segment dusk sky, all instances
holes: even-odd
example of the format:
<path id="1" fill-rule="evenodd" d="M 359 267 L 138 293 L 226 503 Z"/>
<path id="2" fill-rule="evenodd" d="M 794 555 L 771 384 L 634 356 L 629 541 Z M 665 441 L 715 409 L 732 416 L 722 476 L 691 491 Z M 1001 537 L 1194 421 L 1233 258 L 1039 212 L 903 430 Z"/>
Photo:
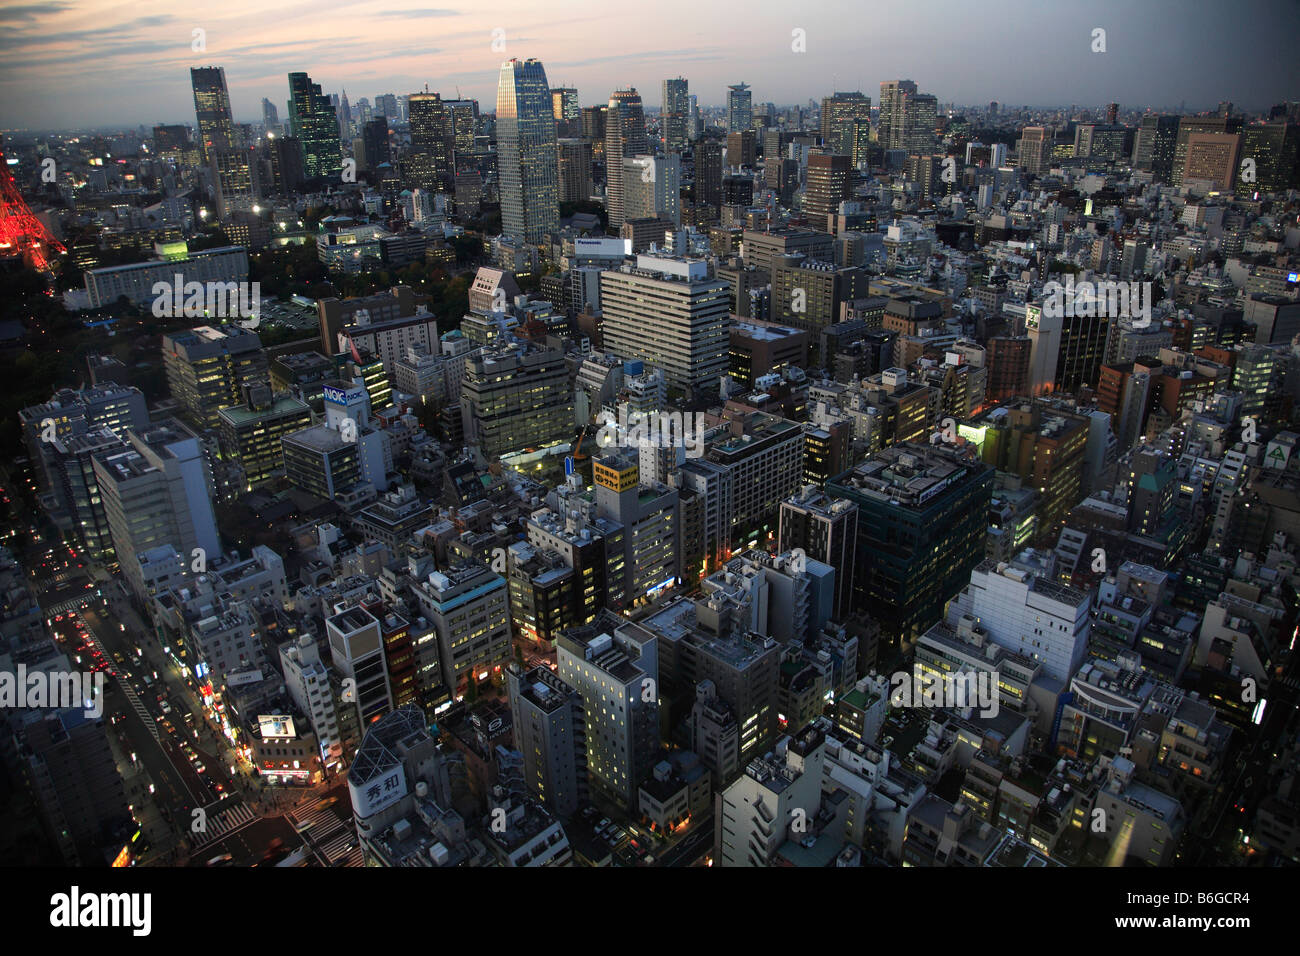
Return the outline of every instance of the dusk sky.
<path id="1" fill-rule="evenodd" d="M 49 0 L 0 4 L 0 128 L 42 128 L 194 122 L 189 66 L 225 66 L 236 121 L 261 121 L 261 97 L 269 97 L 284 119 L 288 71 L 305 71 L 329 93 L 346 89 L 350 100 L 422 89 L 477 98 L 486 111 L 494 108 L 499 63 L 511 57 L 540 57 L 552 86 L 577 86 L 582 106 L 606 101 L 612 89 L 635 85 L 650 107 L 659 108 L 661 79 L 683 74 L 703 106 L 721 104 L 728 83 L 750 82 L 755 102 L 796 103 L 840 90 L 860 89 L 877 101 L 882 79 L 911 78 L 942 102 L 1096 106 L 1113 100 L 1125 107 L 1211 108 L 1224 98 L 1250 110 L 1300 96 L 1300 62 L 1294 44 L 1300 8 L 1294 0 L 1253 0 L 1232 4 L 1201 0 L 982 0 L 975 2 L 932 0 L 719 3 L 689 0 L 595 3 L 584 0 L 511 0 L 489 3 L 442 0 L 439 8 L 413 0 L 223 1 L 219 3 Z M 791 51 L 793 30 L 806 30 L 806 54 Z M 1092 53 L 1092 33 L 1106 29 L 1106 53 Z M 206 31 L 206 52 L 192 51 L 194 29 Z M 505 52 L 493 50 L 493 30 L 505 30 Z"/>

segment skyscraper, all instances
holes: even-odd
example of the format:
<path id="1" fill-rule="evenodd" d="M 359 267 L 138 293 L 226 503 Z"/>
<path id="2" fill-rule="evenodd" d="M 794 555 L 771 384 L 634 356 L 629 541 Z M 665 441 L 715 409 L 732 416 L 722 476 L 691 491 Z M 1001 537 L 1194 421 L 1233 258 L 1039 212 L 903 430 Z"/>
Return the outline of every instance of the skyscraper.
<path id="1" fill-rule="evenodd" d="M 1019 159 L 1019 166 L 1028 174 L 1041 175 L 1050 169 L 1052 156 L 1053 136 L 1050 130 L 1041 126 L 1025 127 L 1017 144 L 1017 152 Z"/>
<path id="2" fill-rule="evenodd" d="M 340 135 L 342 139 L 350 140 L 352 135 L 352 114 L 345 88 L 342 93 L 338 104 L 337 117 L 339 124 Z"/>
<path id="3" fill-rule="evenodd" d="M 910 154 L 928 154 L 933 148 L 937 111 L 937 100 L 933 95 L 920 93 L 915 82 L 908 80 L 882 81 L 878 139 L 884 149 L 904 149 Z"/>
<path id="4" fill-rule="evenodd" d="M 1243 178 L 1242 164 L 1238 162 L 1236 172 L 1237 190 L 1240 194 L 1248 195 L 1254 192 L 1280 192 L 1300 185 L 1300 162 L 1300 126 L 1287 122 L 1250 125 L 1243 131 L 1241 156 L 1255 159 L 1254 181 Z"/>
<path id="5" fill-rule="evenodd" d="M 553 115 L 557 125 L 557 136 L 568 137 L 573 137 L 581 134 L 581 112 L 576 88 L 566 87 L 551 89 Z"/>
<path id="6" fill-rule="evenodd" d="M 388 119 L 382 115 L 365 123 L 362 129 L 363 152 L 367 169 L 373 170 L 382 164 L 391 163 L 391 155 L 388 134 Z"/>
<path id="7" fill-rule="evenodd" d="M 232 149 L 236 146 L 228 91 L 223 67 L 191 67 L 191 76 L 200 146 L 204 163 L 211 162 L 212 152 L 217 149 Z"/>
<path id="8" fill-rule="evenodd" d="M 826 229 L 828 215 L 837 211 L 840 203 L 852 198 L 852 183 L 850 175 L 851 157 L 847 154 L 814 153 L 808 156 L 807 183 L 803 201 L 803 211 L 817 229 Z"/>
<path id="9" fill-rule="evenodd" d="M 539 243 L 546 232 L 557 230 L 559 221 L 555 123 L 550 90 L 542 63 L 535 59 L 513 59 L 502 64 L 499 81 L 496 116 L 503 234 L 531 243 Z"/>
<path id="10" fill-rule="evenodd" d="M 895 130 L 901 125 L 902 99 L 905 94 L 917 94 L 918 88 L 914 81 L 908 80 L 883 81 L 880 85 L 880 102 L 878 128 L 878 142 L 883 149 L 900 148 L 894 145 L 896 135 Z"/>
<path id="11" fill-rule="evenodd" d="M 752 94 L 748 84 L 742 83 L 728 87 L 727 100 L 727 132 L 739 132 L 749 129 L 752 121 Z"/>
<path id="12" fill-rule="evenodd" d="M 1228 135 L 1240 133 L 1242 129 L 1242 121 L 1240 117 L 1231 118 L 1226 116 L 1210 117 L 1185 117 L 1180 117 L 1175 145 L 1172 165 L 1171 184 L 1177 186 L 1182 185 L 1187 159 L 1190 138 L 1195 133 Z"/>
<path id="13" fill-rule="evenodd" d="M 673 79 L 667 79 L 663 81 L 661 122 L 665 149 L 675 151 L 683 150 L 689 138 L 690 106 L 687 80 L 680 77 Z"/>
<path id="14" fill-rule="evenodd" d="M 858 120 L 870 123 L 870 98 L 859 91 L 848 92 L 836 92 L 831 96 L 823 98 L 821 105 L 821 137 L 824 148 L 831 153 L 853 155 L 853 121 Z"/>
<path id="15" fill-rule="evenodd" d="M 278 111 L 275 105 L 268 98 L 263 98 L 262 103 L 264 127 L 271 132 L 278 132 L 279 124 Z"/>
<path id="16" fill-rule="evenodd" d="M 1161 182 L 1169 182 L 1171 177 L 1175 147 L 1179 124 L 1179 117 L 1170 115 L 1149 115 L 1144 117 L 1136 134 L 1133 161 L 1136 169 L 1152 172 L 1154 178 Z"/>
<path id="17" fill-rule="evenodd" d="M 404 177 L 408 186 L 432 192 L 450 190 L 453 174 L 453 131 L 449 113 L 438 93 L 423 92 L 410 95 L 408 103 L 411 141 L 411 151 L 405 158 L 403 165 Z"/>
<path id="18" fill-rule="evenodd" d="M 636 88 L 625 90 L 617 90 L 611 96 L 608 108 L 605 138 L 605 150 L 607 177 L 607 195 L 606 202 L 610 231 L 616 230 L 623 225 L 624 217 L 623 180 L 625 172 L 623 160 L 649 151 L 646 133 L 642 100 Z"/>
<path id="19" fill-rule="evenodd" d="M 722 197 L 722 144 L 717 140 L 701 140 L 696 143 L 694 152 L 695 164 L 695 201 L 697 205 L 720 206 Z"/>
<path id="20" fill-rule="evenodd" d="M 297 72 L 288 74 L 290 90 L 290 111 L 291 133 L 301 144 L 304 173 L 308 179 L 330 175 L 340 168 L 342 155 L 338 123 L 335 111 L 329 97 L 321 92 L 320 85 L 312 82 L 309 74 Z"/>
<path id="21" fill-rule="evenodd" d="M 559 196 L 560 202 L 586 201 L 591 197 L 593 190 L 592 171 L 592 145 L 589 141 L 573 138 L 564 138 L 557 141 Z"/>

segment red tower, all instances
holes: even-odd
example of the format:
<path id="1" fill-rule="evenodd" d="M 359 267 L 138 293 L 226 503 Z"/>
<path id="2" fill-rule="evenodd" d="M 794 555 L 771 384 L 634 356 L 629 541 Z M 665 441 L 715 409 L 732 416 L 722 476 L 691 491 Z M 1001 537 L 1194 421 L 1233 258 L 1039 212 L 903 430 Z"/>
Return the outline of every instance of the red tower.
<path id="1" fill-rule="evenodd" d="M 31 212 L 20 192 L 3 153 L 0 151 L 0 256 L 21 255 L 26 263 L 36 270 L 49 274 L 53 273 L 53 262 L 57 256 L 66 253 L 66 249 Z"/>

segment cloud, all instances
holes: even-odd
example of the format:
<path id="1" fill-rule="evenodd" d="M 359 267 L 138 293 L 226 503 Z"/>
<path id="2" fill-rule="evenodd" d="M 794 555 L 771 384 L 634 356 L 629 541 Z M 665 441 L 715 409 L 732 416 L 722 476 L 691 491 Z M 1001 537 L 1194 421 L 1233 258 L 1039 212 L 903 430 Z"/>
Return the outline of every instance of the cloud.
<path id="1" fill-rule="evenodd" d="M 462 15 L 460 11 L 440 8 L 425 8 L 421 9 L 386 11 L 366 14 L 370 18 L 381 18 L 404 19 L 453 17 Z"/>
<path id="2" fill-rule="evenodd" d="M 73 8 L 73 4 L 64 2 L 49 2 L 37 4 L 23 4 L 5 7 L 0 7 L 0 14 L 10 20 L 20 20 L 31 21 L 64 12 Z"/>

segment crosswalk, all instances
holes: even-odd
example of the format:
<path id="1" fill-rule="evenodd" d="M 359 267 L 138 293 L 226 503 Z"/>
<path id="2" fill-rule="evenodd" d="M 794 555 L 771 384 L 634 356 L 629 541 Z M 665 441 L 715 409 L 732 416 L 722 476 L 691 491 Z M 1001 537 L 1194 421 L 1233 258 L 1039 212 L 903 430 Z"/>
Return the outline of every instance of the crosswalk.
<path id="1" fill-rule="evenodd" d="M 119 686 L 127 698 L 133 710 L 139 717 L 156 742 L 161 746 L 162 742 L 157 726 L 157 722 L 153 715 L 149 712 L 130 683 L 124 679 L 118 679 Z"/>
<path id="2" fill-rule="evenodd" d="M 88 603 L 88 599 L 84 597 L 77 597 L 43 609 L 48 618 L 61 614 L 65 614 L 79 609 Z"/>
<path id="3" fill-rule="evenodd" d="M 363 856 L 357 841 L 355 828 L 350 817 L 344 822 L 332 808 L 322 807 L 319 801 L 309 808 L 296 810 L 289 815 L 304 840 L 312 849 L 319 863 L 325 866 L 363 866 Z"/>
<path id="4" fill-rule="evenodd" d="M 206 826 L 201 832 L 193 834 L 193 846 L 195 850 L 212 843 L 258 819 L 257 814 L 246 804 L 240 802 L 214 813 L 213 810 L 222 804 L 216 803 L 206 808 Z"/>

